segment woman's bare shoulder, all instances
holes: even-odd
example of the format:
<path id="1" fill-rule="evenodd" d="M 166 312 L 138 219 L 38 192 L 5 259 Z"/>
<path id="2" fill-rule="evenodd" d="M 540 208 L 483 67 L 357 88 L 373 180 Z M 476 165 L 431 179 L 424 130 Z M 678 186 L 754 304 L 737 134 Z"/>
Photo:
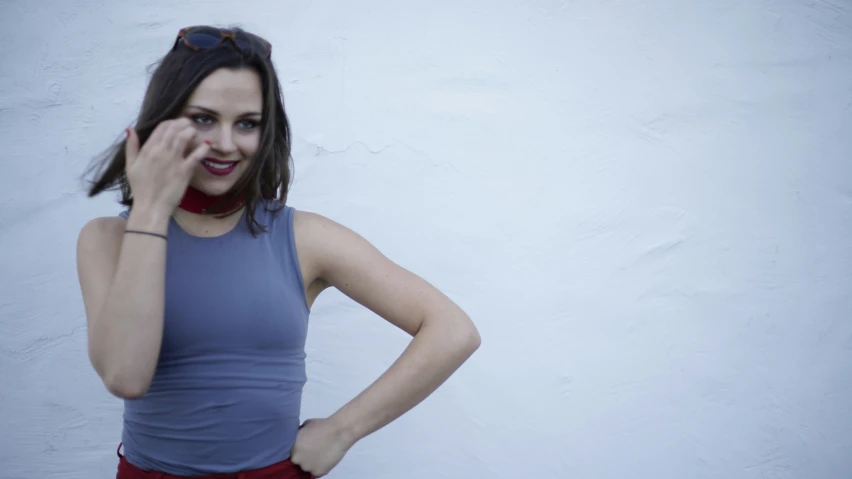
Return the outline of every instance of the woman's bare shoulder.
<path id="1" fill-rule="evenodd" d="M 349 242 L 362 239 L 359 235 L 345 226 L 329 218 L 318 213 L 302 210 L 293 209 L 293 218 L 294 232 L 297 239 L 312 249 L 325 246 L 328 241 L 338 241 Z"/>
<path id="2" fill-rule="evenodd" d="M 92 237 L 111 236 L 117 233 L 122 233 L 125 229 L 127 220 L 123 217 L 119 216 L 105 216 L 91 219 L 82 226 L 80 233 L 80 237 L 84 237 L 88 239 L 95 239 Z"/>
<path id="3" fill-rule="evenodd" d="M 95 217 L 83 225 L 79 233 L 77 245 L 78 253 L 103 253 L 105 249 L 109 250 L 117 248 L 120 244 L 126 225 L 126 218 L 119 216 Z"/>

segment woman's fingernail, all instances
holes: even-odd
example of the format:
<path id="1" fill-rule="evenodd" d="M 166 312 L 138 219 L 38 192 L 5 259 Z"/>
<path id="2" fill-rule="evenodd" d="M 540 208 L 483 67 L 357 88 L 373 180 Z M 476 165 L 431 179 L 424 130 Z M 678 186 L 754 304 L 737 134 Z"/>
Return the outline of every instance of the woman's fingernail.
<path id="1" fill-rule="evenodd" d="M 209 145 L 212 143 L 208 140 L 204 140 L 204 143 L 208 145 Z"/>

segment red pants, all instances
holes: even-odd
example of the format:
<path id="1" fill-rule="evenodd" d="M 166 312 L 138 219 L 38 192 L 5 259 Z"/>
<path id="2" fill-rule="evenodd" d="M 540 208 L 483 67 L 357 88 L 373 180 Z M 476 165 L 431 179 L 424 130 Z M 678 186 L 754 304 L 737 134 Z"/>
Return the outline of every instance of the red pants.
<path id="1" fill-rule="evenodd" d="M 312 475 L 303 471 L 288 459 L 287 460 L 259 469 L 227 474 L 217 474 L 205 476 L 193 476 L 191 479 L 313 479 Z M 118 471 L 115 479 L 190 479 L 185 476 L 179 476 L 153 471 L 145 471 L 129 463 L 120 452 L 121 444 L 117 452 L 119 459 Z"/>

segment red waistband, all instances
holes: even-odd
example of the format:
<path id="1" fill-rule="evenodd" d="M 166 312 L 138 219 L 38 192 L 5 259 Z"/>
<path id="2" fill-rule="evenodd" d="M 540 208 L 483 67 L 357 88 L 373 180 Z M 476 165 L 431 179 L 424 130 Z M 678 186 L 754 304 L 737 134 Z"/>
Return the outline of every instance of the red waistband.
<path id="1" fill-rule="evenodd" d="M 304 471 L 288 459 L 259 469 L 252 470 L 235 473 L 217 474 L 202 476 L 179 476 L 156 471 L 145 471 L 129 463 L 120 452 L 121 443 L 117 450 L 119 461 L 116 479 L 315 479 L 312 475 Z"/>

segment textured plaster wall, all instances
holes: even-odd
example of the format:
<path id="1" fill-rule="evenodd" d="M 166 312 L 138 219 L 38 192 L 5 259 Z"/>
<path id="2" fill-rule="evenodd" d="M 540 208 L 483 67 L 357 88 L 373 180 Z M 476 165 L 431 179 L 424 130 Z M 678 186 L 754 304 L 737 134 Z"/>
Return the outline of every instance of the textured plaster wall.
<path id="1" fill-rule="evenodd" d="M 118 137 L 136 113 L 147 79 L 145 68 L 168 48 L 178 27 L 199 23 L 239 23 L 271 39 L 294 131 L 296 173 L 291 202 L 298 208 L 321 212 L 359 231 L 394 259 L 429 279 L 465 307 L 482 330 L 483 347 L 455 378 L 409 415 L 354 447 L 331 478 L 691 478 L 755 478 L 839 479 L 852 477 L 852 10 L 847 2 L 754 0 L 560 1 L 163 1 L 137 2 L 10 0 L 0 2 L 0 145 L 0 478 L 87 478 L 114 475 L 122 403 L 107 394 L 87 362 L 85 322 L 76 280 L 74 247 L 77 231 L 87 219 L 120 211 L 109 196 L 88 201 L 77 179 L 90 158 Z M 308 345 L 310 382 L 305 392 L 305 417 L 329 414 L 373 380 L 401 352 L 407 338 L 337 293 L 326 293 L 315 306 Z"/>

